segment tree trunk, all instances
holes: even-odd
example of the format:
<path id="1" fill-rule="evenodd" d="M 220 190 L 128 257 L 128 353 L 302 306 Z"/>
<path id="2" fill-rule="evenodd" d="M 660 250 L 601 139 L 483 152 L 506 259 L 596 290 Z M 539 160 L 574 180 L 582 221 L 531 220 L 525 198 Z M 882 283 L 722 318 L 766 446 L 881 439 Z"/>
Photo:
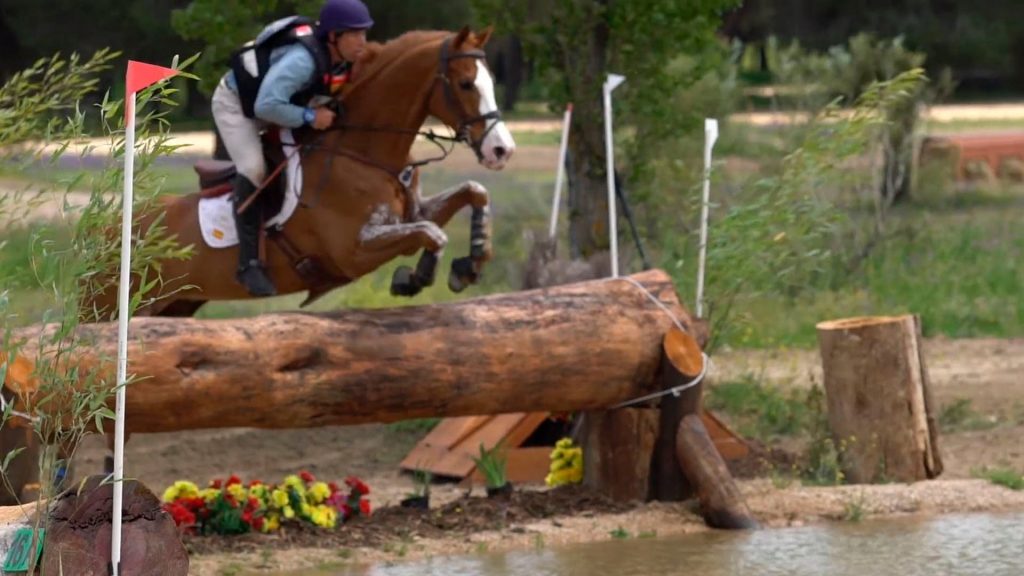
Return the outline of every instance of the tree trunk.
<path id="1" fill-rule="evenodd" d="M 568 91 L 574 106 L 573 123 L 570 134 L 569 147 L 571 162 L 567 172 L 569 184 L 569 230 L 570 252 L 573 259 L 587 258 L 600 251 L 607 250 L 609 245 L 608 233 L 609 229 L 608 216 L 602 87 L 607 75 L 609 29 L 606 21 L 600 18 L 592 26 L 586 49 L 580 49 L 578 41 L 562 47 L 564 66 L 569 82 Z M 607 5 L 608 0 L 599 0 L 600 4 Z"/>
<path id="2" fill-rule="evenodd" d="M 543 411 L 568 412 L 606 407 L 653 392 L 665 332 L 673 325 L 671 319 L 636 286 L 622 279 L 587 282 L 540 290 L 491 296 L 449 304 L 374 310 L 348 310 L 325 314 L 291 313 L 230 320 L 138 318 L 130 323 L 129 372 L 138 378 L 127 389 L 127 430 L 140 433 L 226 427 L 293 428 L 394 421 L 403 419 Z M 83 368 L 98 366 L 107 382 L 113 382 L 117 326 L 111 323 L 80 326 L 74 361 Z M 694 323 L 680 305 L 670 278 L 660 270 L 630 276 L 669 308 L 699 341 L 706 339 L 703 325 Z M 19 334 L 35 342 L 38 327 Z"/>
<path id="3" fill-rule="evenodd" d="M 918 321 L 914 315 L 896 317 L 853 318 L 820 323 L 817 327 L 821 352 L 830 424 L 847 479 L 854 484 L 888 481 L 912 482 L 937 477 L 942 468 L 938 454 L 937 439 L 926 370 L 920 348 Z"/>
<path id="4" fill-rule="evenodd" d="M 37 572 L 45 575 L 72 574 L 79 576 L 106 576 L 109 572 L 112 526 L 111 505 L 113 484 L 102 484 L 102 477 L 90 477 L 79 487 L 64 494 L 55 504 L 45 525 L 45 543 Z M 162 510 L 158 498 L 139 482 L 130 480 L 125 482 L 123 491 L 121 573 L 142 576 L 184 576 L 188 574 L 189 558 L 172 518 Z M 12 543 L 15 529 L 22 527 L 35 528 L 38 523 L 36 502 L 25 506 L 0 507 L 0 528 L 9 528 L 0 532 L 0 556 L 6 557 Z"/>

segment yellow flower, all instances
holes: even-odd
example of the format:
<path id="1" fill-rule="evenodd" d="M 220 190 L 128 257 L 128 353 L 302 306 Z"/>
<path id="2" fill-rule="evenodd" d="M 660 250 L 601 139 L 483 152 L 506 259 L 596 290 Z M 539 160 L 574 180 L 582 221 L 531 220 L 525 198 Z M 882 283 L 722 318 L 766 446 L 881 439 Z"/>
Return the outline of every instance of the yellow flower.
<path id="1" fill-rule="evenodd" d="M 295 517 L 295 513 L 292 507 L 290 506 L 284 506 L 283 510 L 285 519 L 291 519 Z"/>
<path id="2" fill-rule="evenodd" d="M 247 499 L 247 490 L 240 484 L 233 484 L 227 487 L 227 491 L 229 495 L 233 497 L 236 501 L 243 502 Z"/>
<path id="3" fill-rule="evenodd" d="M 209 503 L 217 498 L 220 494 L 220 490 L 212 488 L 207 488 L 200 491 L 199 495 L 204 501 Z"/>
<path id="4" fill-rule="evenodd" d="M 194 483 L 186 481 L 177 481 L 164 492 L 163 497 L 165 502 L 172 502 L 180 498 L 194 498 L 199 496 L 199 492 L 198 488 Z"/>
<path id="5" fill-rule="evenodd" d="M 308 493 L 313 503 L 318 504 L 324 502 L 330 495 L 330 488 L 325 482 L 316 482 L 311 487 Z"/>
<path id="6" fill-rule="evenodd" d="M 336 524 L 337 513 L 333 508 L 326 506 L 318 506 L 312 510 L 311 516 L 311 520 L 316 526 L 327 528 L 333 528 Z"/>
<path id="7" fill-rule="evenodd" d="M 284 490 L 280 489 L 275 489 L 272 494 L 272 502 L 275 507 L 279 508 L 283 508 L 288 505 L 289 501 L 289 496 Z"/>
<path id="8" fill-rule="evenodd" d="M 304 489 L 304 482 L 296 475 L 288 475 L 284 480 L 284 485 L 288 487 L 293 487 L 297 489 Z"/>
<path id="9" fill-rule="evenodd" d="M 264 524 L 264 531 L 268 532 L 276 530 L 280 528 L 280 517 L 276 514 L 272 514 L 268 516 Z"/>

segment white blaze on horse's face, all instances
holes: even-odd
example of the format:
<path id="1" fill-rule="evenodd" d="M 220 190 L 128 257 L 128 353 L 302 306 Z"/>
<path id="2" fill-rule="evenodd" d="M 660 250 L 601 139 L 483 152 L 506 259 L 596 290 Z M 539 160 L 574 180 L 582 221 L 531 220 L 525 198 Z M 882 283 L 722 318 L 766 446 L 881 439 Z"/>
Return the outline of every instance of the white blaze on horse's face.
<path id="1" fill-rule="evenodd" d="M 501 170 L 515 151 L 515 142 L 505 123 L 500 120 L 491 120 L 487 122 L 498 122 L 488 132 L 481 145 L 481 151 L 483 156 L 482 163 L 486 168 L 493 170 Z M 477 73 L 475 82 L 480 98 L 480 114 L 484 115 L 498 110 L 493 80 L 486 66 L 482 62 L 477 62 Z M 486 128 L 491 128 L 490 123 Z"/>

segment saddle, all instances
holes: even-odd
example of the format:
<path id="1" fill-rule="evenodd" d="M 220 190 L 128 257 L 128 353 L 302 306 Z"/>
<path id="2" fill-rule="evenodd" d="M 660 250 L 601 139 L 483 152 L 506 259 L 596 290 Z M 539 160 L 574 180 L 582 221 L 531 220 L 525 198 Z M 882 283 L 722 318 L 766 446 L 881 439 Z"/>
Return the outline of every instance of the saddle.
<path id="1" fill-rule="evenodd" d="M 268 237 L 288 258 L 297 274 L 308 288 L 308 297 L 300 306 L 305 307 L 331 290 L 351 282 L 350 278 L 330 271 L 329 267 L 324 265 L 318 256 L 304 254 L 288 239 L 283 230 L 283 223 L 269 228 L 261 228 L 264 232 L 259 239 L 262 246 Z M 265 187 L 256 201 L 262 209 L 264 219 L 281 211 L 288 184 L 285 171 L 280 169 L 287 161 L 277 130 L 270 130 L 262 136 L 263 153 L 269 176 L 265 182 L 256 184 Z M 237 172 L 234 162 L 229 160 L 201 159 L 194 164 L 194 169 L 199 179 L 200 198 L 217 198 L 234 192 L 234 182 Z"/>

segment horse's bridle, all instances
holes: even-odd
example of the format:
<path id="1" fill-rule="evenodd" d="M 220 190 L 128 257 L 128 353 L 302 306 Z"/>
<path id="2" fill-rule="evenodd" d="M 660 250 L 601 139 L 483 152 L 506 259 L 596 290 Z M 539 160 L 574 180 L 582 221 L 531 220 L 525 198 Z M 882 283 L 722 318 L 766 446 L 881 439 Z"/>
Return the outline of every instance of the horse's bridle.
<path id="1" fill-rule="evenodd" d="M 467 58 L 485 61 L 486 55 L 482 49 L 472 49 L 452 54 L 451 49 L 452 37 L 442 42 L 438 70 L 436 78 L 442 85 L 446 104 L 459 120 L 456 129 L 456 141 L 465 142 L 472 148 L 479 160 L 483 160 L 482 145 L 488 134 L 497 126 L 501 119 L 501 112 L 496 109 L 488 113 L 475 116 L 467 117 L 455 96 L 452 80 L 448 75 L 448 69 L 452 60 Z M 485 122 L 485 129 L 479 140 L 474 141 L 469 133 L 469 129 L 474 123 Z"/>
<path id="2" fill-rule="evenodd" d="M 383 132 L 421 136 L 441 149 L 441 155 L 418 160 L 396 170 L 358 154 L 338 149 L 327 149 L 334 156 L 347 156 L 365 164 L 383 170 L 401 182 L 404 169 L 419 167 L 446 159 L 452 151 L 455 143 L 464 142 L 474 151 L 478 160 L 483 160 L 482 145 L 488 134 L 497 126 L 501 119 L 501 113 L 497 110 L 488 113 L 470 117 L 464 113 L 456 97 L 451 79 L 448 75 L 448 68 L 452 60 L 467 58 L 482 60 L 486 58 L 485 51 L 478 49 L 472 49 L 452 54 L 451 46 L 454 37 L 449 37 L 441 44 L 439 63 L 435 82 L 440 81 L 443 91 L 445 103 L 458 119 L 454 137 L 444 135 L 418 129 L 407 129 L 382 126 L 366 126 L 337 122 L 329 129 L 334 130 L 356 130 L 368 132 Z M 485 130 L 478 141 L 474 141 L 468 130 L 474 123 L 492 121 L 489 125 L 485 125 Z M 321 148 L 320 143 L 305 144 L 304 148 Z M 451 147 L 446 147 L 443 142 L 451 143 Z"/>

